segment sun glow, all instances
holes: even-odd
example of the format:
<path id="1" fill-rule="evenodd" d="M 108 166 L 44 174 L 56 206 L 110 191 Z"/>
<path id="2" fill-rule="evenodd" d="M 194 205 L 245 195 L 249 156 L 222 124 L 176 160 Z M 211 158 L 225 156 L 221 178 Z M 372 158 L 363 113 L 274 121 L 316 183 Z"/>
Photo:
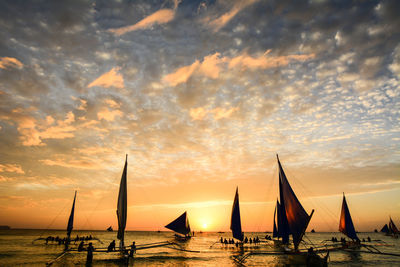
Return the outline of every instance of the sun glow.
<path id="1" fill-rule="evenodd" d="M 203 229 L 207 229 L 208 225 L 207 223 L 203 223 L 202 226 Z"/>

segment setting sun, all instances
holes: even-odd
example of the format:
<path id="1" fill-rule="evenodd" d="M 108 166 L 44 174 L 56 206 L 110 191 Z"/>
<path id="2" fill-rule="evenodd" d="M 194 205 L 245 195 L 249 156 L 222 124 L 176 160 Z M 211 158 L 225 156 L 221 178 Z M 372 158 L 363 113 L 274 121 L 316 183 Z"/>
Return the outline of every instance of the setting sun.
<path id="1" fill-rule="evenodd" d="M 208 227 L 207 223 L 203 223 L 202 227 L 203 229 L 207 229 L 207 225 Z"/>

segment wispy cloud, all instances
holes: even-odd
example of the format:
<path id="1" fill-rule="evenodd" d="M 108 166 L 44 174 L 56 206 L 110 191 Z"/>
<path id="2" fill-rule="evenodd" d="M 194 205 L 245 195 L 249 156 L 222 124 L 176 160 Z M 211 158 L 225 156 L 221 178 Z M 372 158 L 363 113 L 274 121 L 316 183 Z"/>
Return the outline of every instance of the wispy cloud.
<path id="1" fill-rule="evenodd" d="M 202 107 L 198 107 L 200 108 L 194 108 L 190 109 L 189 113 L 193 121 L 194 120 L 203 120 L 209 114 L 213 114 L 213 119 L 218 120 L 231 117 L 232 114 L 239 109 L 238 107 L 226 108 L 216 107 L 218 108 L 206 110 L 208 109 Z"/>
<path id="2" fill-rule="evenodd" d="M 220 73 L 223 68 L 231 69 L 236 68 L 248 69 L 252 70 L 273 68 L 286 66 L 291 62 L 301 61 L 302 62 L 315 58 L 315 54 L 305 54 L 281 56 L 267 56 L 272 50 L 268 50 L 263 54 L 256 57 L 249 56 L 246 52 L 234 57 L 221 57 L 219 52 L 205 57 L 204 57 L 202 61 L 197 60 L 190 65 L 184 66 L 179 68 L 173 72 L 168 74 L 163 77 L 163 81 L 172 86 L 176 86 L 189 80 L 189 78 L 195 75 L 207 77 L 213 79 L 219 78 Z"/>
<path id="3" fill-rule="evenodd" d="M 220 30 L 222 28 L 230 21 L 241 11 L 248 6 L 258 1 L 259 0 L 248 0 L 244 1 L 239 1 L 233 5 L 233 7 L 227 12 L 220 16 L 216 18 L 214 18 L 208 17 L 203 20 L 203 23 L 213 31 L 216 32 Z"/>
<path id="4" fill-rule="evenodd" d="M 173 19 L 175 15 L 175 11 L 171 9 L 161 9 L 150 15 L 133 25 L 123 27 L 115 29 L 110 29 L 109 31 L 119 36 L 124 34 L 128 32 L 145 29 L 152 27 L 154 25 L 159 24 L 163 24 L 167 23 Z"/>
<path id="5" fill-rule="evenodd" d="M 20 69 L 24 67 L 23 63 L 18 60 L 18 59 L 10 57 L 0 57 L 0 68 L 3 69 L 12 68 L 16 68 Z"/>
<path id="6" fill-rule="evenodd" d="M 116 67 L 114 67 L 108 72 L 103 74 L 92 82 L 86 87 L 90 88 L 96 86 L 107 87 L 105 88 L 114 87 L 121 89 L 124 88 L 124 80 L 122 74 L 119 73 L 120 68 Z"/>

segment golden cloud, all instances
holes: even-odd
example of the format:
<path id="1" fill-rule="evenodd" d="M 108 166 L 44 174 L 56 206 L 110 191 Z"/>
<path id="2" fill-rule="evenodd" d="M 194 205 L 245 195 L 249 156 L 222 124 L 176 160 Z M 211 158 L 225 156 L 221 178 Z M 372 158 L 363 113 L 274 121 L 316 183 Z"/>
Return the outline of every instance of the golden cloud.
<path id="1" fill-rule="evenodd" d="M 264 69 L 277 67 L 284 66 L 288 65 L 291 61 L 304 61 L 315 58 L 315 54 L 300 55 L 296 55 L 280 56 L 276 57 L 270 56 L 272 57 L 266 56 L 271 52 L 268 49 L 263 55 L 258 57 L 254 57 L 250 56 L 245 53 L 231 59 L 230 60 L 228 65 L 230 69 L 231 68 L 239 67 L 253 69 Z"/>
<path id="2" fill-rule="evenodd" d="M 175 86 L 181 83 L 185 82 L 191 77 L 195 70 L 199 67 L 200 63 L 197 59 L 192 65 L 186 66 L 180 68 L 173 73 L 166 75 L 163 79 L 163 81 L 168 83 L 171 86 Z"/>
<path id="3" fill-rule="evenodd" d="M 245 1 L 239 1 L 233 6 L 231 10 L 225 13 L 221 16 L 212 20 L 209 16 L 203 22 L 204 24 L 210 28 L 215 32 L 219 31 L 222 27 L 223 27 L 234 17 L 242 10 L 248 6 L 256 2 L 258 0 L 249 0 Z"/>
<path id="4" fill-rule="evenodd" d="M 238 107 L 232 108 L 224 108 L 218 107 L 214 109 L 208 110 L 202 107 L 198 107 L 200 108 L 196 108 L 190 109 L 190 115 L 192 118 L 192 120 L 200 120 L 204 119 L 207 115 L 208 114 L 213 114 L 213 117 L 215 120 L 219 120 L 224 118 L 228 118 L 236 111 L 240 109 Z"/>
<path id="5" fill-rule="evenodd" d="M 109 72 L 103 74 L 88 85 L 88 89 L 95 86 L 99 86 L 108 88 L 111 87 L 115 87 L 120 89 L 124 88 L 124 80 L 122 75 L 117 72 L 121 69 L 117 67 L 113 67 Z"/>
<path id="6" fill-rule="evenodd" d="M 14 164 L 0 164 L 0 172 L 12 172 L 20 174 L 24 174 L 25 173 L 22 169 L 20 165 Z"/>
<path id="7" fill-rule="evenodd" d="M 150 28 L 152 26 L 156 24 L 163 24 L 167 23 L 173 19 L 175 15 L 175 10 L 169 9 L 162 9 L 146 17 L 140 21 L 133 25 L 128 26 L 115 29 L 110 29 L 109 31 L 119 36 L 125 34 L 125 33 L 137 30 Z"/>
<path id="8" fill-rule="evenodd" d="M 119 110 L 110 110 L 107 108 L 105 108 L 103 109 L 97 113 L 97 116 L 99 120 L 103 119 L 107 121 L 113 121 L 118 115 L 118 117 L 122 117 L 123 113 Z"/>
<path id="9" fill-rule="evenodd" d="M 0 67 L 1 69 L 5 69 L 10 67 L 11 68 L 16 68 L 20 69 L 24 66 L 23 65 L 18 59 L 10 57 L 0 57 Z"/>

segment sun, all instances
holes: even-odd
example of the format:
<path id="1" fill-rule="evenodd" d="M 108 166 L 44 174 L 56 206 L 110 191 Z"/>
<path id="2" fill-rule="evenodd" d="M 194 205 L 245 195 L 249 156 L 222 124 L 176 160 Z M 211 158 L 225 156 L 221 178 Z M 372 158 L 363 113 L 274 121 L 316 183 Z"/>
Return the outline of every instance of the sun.
<path id="1" fill-rule="evenodd" d="M 202 226 L 203 229 L 207 229 L 208 225 L 207 223 L 203 223 Z"/>

